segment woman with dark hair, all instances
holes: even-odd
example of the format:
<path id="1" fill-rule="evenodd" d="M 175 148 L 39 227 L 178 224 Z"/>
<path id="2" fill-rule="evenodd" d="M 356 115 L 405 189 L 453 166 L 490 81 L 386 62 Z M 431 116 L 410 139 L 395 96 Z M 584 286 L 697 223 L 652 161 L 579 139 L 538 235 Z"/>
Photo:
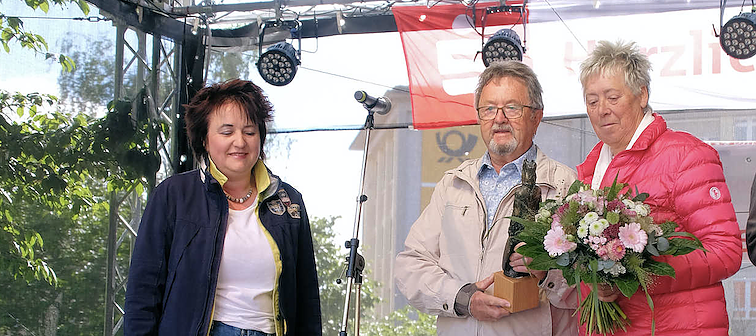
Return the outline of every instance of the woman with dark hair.
<path id="1" fill-rule="evenodd" d="M 185 117 L 187 134 L 199 168 L 195 170 L 170 177 L 155 188 L 148 202 L 140 225 L 129 272 L 125 306 L 125 335 L 196 335 L 200 336 L 253 335 L 320 335 L 322 331 L 318 286 L 309 221 L 301 194 L 269 171 L 263 161 L 263 149 L 272 107 L 260 88 L 251 82 L 236 79 L 203 88 L 187 103 Z"/>

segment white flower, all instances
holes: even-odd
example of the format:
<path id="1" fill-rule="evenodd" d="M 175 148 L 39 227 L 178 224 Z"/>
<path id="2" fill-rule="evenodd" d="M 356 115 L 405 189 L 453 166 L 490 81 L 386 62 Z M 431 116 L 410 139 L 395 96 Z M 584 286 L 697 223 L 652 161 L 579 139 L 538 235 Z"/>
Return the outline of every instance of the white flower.
<path id="1" fill-rule="evenodd" d="M 612 275 L 613 276 L 617 276 L 626 272 L 626 269 L 621 263 L 617 262 L 609 269 L 604 269 L 603 271 Z"/>
<path id="2" fill-rule="evenodd" d="M 590 234 L 596 236 L 600 235 L 606 228 L 610 226 L 610 224 L 606 219 L 602 218 L 589 224 L 589 226 Z"/>
<path id="3" fill-rule="evenodd" d="M 578 237 L 583 238 L 585 238 L 588 234 L 589 230 L 588 225 L 580 225 L 577 230 L 577 233 Z"/>
<path id="4" fill-rule="evenodd" d="M 538 221 L 546 222 L 550 222 L 552 220 L 550 220 L 552 215 L 550 211 L 544 208 L 541 208 L 537 214 L 535 216 L 535 220 Z"/>
<path id="5" fill-rule="evenodd" d="M 600 221 L 595 221 L 590 224 L 589 227 L 590 234 L 593 236 L 597 236 L 599 235 L 603 232 L 604 228 Z"/>
<path id="6" fill-rule="evenodd" d="M 636 204 L 635 206 L 635 210 L 638 215 L 641 216 L 648 216 L 650 212 L 650 209 L 648 205 L 644 204 Z"/>
<path id="7" fill-rule="evenodd" d="M 550 217 L 552 216 L 551 212 L 548 210 L 544 208 L 541 208 L 538 214 L 545 218 Z"/>
<path id="8" fill-rule="evenodd" d="M 648 232 L 654 232 L 657 237 L 661 236 L 663 235 L 663 231 L 661 227 L 659 225 L 655 224 L 650 224 L 649 227 L 650 231 Z"/>
<path id="9" fill-rule="evenodd" d="M 588 212 L 584 217 L 582 220 L 584 220 L 586 224 L 590 224 L 598 220 L 599 220 L 599 215 L 595 212 Z"/>
<path id="10" fill-rule="evenodd" d="M 623 199 L 622 202 L 628 210 L 629 209 L 634 209 L 635 207 L 635 203 L 631 200 L 627 199 Z"/>

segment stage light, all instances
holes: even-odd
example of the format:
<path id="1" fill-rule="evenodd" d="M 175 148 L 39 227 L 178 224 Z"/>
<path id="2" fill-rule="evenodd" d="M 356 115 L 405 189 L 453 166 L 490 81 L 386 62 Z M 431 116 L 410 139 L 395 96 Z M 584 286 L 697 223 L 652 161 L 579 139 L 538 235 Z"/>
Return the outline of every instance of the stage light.
<path id="1" fill-rule="evenodd" d="M 496 61 L 511 60 L 517 60 L 522 61 L 523 57 L 523 48 L 518 34 L 513 29 L 501 29 L 494 34 L 485 44 L 482 51 L 482 56 L 484 64 L 487 68 L 492 63 Z"/>
<path id="2" fill-rule="evenodd" d="M 756 13 L 741 13 L 728 21 L 722 28 L 720 34 L 720 45 L 727 55 L 739 59 L 745 59 L 756 55 Z"/>
<path id="3" fill-rule="evenodd" d="M 269 84 L 277 86 L 283 86 L 288 84 L 293 80 L 300 62 L 297 57 L 297 53 L 294 47 L 290 44 L 286 42 L 278 42 L 266 50 L 260 57 L 257 63 L 258 70 L 262 78 Z"/>

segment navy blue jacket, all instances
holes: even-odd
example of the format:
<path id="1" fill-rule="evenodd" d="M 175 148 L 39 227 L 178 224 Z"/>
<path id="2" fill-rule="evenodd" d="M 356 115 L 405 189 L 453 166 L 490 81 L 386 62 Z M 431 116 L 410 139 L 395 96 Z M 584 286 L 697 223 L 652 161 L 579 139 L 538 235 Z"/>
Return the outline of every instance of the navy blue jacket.
<path id="1" fill-rule="evenodd" d="M 124 336 L 149 335 L 208 335 L 211 323 L 218 273 L 227 225 L 228 203 L 219 183 L 206 170 L 194 170 L 170 177 L 155 188 L 146 206 L 138 232 L 129 272 L 125 304 Z M 276 325 L 277 335 L 322 335 L 322 327 L 318 286 L 309 221 L 300 192 L 269 173 L 270 186 L 260 194 L 258 215 L 263 225 L 278 246 L 281 270 L 273 300 L 277 304 Z M 292 211 L 291 205 L 299 205 L 299 213 Z"/>

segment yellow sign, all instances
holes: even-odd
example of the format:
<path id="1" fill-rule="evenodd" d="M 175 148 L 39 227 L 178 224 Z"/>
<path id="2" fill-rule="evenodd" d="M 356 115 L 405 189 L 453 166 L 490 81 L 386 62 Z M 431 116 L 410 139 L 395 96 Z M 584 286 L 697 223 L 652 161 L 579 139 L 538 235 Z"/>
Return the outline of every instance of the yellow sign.
<path id="1" fill-rule="evenodd" d="M 428 204 L 435 185 L 441 178 L 445 172 L 458 166 L 467 159 L 479 158 L 485 153 L 486 147 L 481 138 L 479 125 L 464 126 L 422 131 L 422 174 L 421 209 L 425 208 Z"/>

